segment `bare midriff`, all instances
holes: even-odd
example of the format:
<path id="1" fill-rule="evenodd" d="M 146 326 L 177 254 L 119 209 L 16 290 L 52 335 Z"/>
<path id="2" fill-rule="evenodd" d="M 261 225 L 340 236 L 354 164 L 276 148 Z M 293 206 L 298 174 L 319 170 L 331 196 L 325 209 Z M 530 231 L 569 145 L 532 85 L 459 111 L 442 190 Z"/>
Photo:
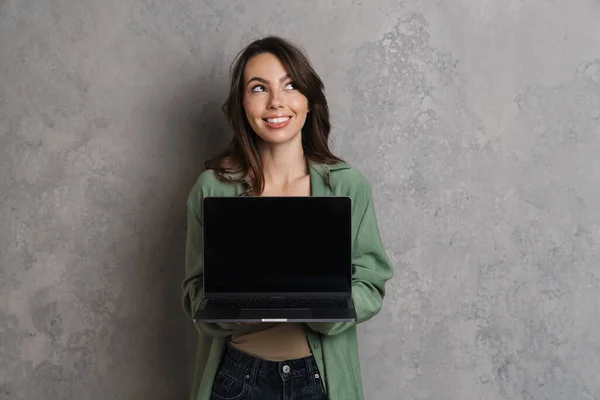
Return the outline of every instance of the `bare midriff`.
<path id="1" fill-rule="evenodd" d="M 311 352 L 306 336 L 305 325 L 301 323 L 281 323 L 267 329 L 255 332 L 233 335 L 231 338 L 231 345 L 237 349 L 255 357 L 272 361 L 281 361 L 301 358 L 309 356 Z"/>

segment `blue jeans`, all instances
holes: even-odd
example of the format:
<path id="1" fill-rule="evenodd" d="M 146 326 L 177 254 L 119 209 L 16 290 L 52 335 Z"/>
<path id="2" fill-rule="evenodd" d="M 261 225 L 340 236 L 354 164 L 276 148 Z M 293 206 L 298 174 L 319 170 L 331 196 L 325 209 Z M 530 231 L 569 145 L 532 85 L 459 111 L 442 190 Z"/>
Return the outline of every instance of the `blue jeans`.
<path id="1" fill-rule="evenodd" d="M 313 356 L 281 362 L 270 361 L 257 358 L 236 349 L 227 343 L 225 347 L 224 354 L 213 384 L 211 400 L 326 400 L 327 398 L 319 371 L 315 360 Z"/>

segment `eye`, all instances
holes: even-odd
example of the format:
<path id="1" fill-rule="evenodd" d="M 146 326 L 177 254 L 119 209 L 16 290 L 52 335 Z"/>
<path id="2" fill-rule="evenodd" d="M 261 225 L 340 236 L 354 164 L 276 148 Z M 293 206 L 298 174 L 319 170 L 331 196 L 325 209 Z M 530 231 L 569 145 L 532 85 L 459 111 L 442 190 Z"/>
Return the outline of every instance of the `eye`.
<path id="1" fill-rule="evenodd" d="M 290 82 L 286 84 L 285 89 L 288 90 L 295 90 L 296 88 L 296 84 L 294 82 Z"/>
<path id="2" fill-rule="evenodd" d="M 262 85 L 257 85 L 253 87 L 252 87 L 251 91 L 254 92 L 263 92 L 265 89 L 266 88 Z"/>

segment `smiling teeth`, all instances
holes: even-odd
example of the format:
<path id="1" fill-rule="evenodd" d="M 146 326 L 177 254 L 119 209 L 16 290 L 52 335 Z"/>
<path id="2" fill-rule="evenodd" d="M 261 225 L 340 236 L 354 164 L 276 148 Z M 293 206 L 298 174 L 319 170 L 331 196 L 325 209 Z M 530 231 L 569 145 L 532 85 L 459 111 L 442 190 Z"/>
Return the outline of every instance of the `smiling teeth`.
<path id="1" fill-rule="evenodd" d="M 288 117 L 283 117 L 279 118 L 273 118 L 267 119 L 268 122 L 272 124 L 280 124 L 284 122 L 285 122 L 291 118 Z"/>

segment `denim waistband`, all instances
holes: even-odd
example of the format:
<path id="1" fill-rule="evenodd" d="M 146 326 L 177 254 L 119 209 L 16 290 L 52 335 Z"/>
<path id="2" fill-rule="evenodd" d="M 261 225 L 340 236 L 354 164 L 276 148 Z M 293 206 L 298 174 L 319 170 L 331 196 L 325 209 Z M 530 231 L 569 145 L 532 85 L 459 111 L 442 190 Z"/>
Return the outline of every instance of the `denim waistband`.
<path id="1" fill-rule="evenodd" d="M 274 361 L 258 358 L 237 349 L 228 342 L 225 347 L 222 363 L 238 370 L 248 375 L 248 378 L 254 381 L 257 376 L 265 377 L 274 376 L 284 376 L 290 378 L 306 375 L 310 382 L 314 383 L 315 378 L 318 377 L 318 368 L 315 358 L 311 355 L 307 357 L 282 361 Z"/>

